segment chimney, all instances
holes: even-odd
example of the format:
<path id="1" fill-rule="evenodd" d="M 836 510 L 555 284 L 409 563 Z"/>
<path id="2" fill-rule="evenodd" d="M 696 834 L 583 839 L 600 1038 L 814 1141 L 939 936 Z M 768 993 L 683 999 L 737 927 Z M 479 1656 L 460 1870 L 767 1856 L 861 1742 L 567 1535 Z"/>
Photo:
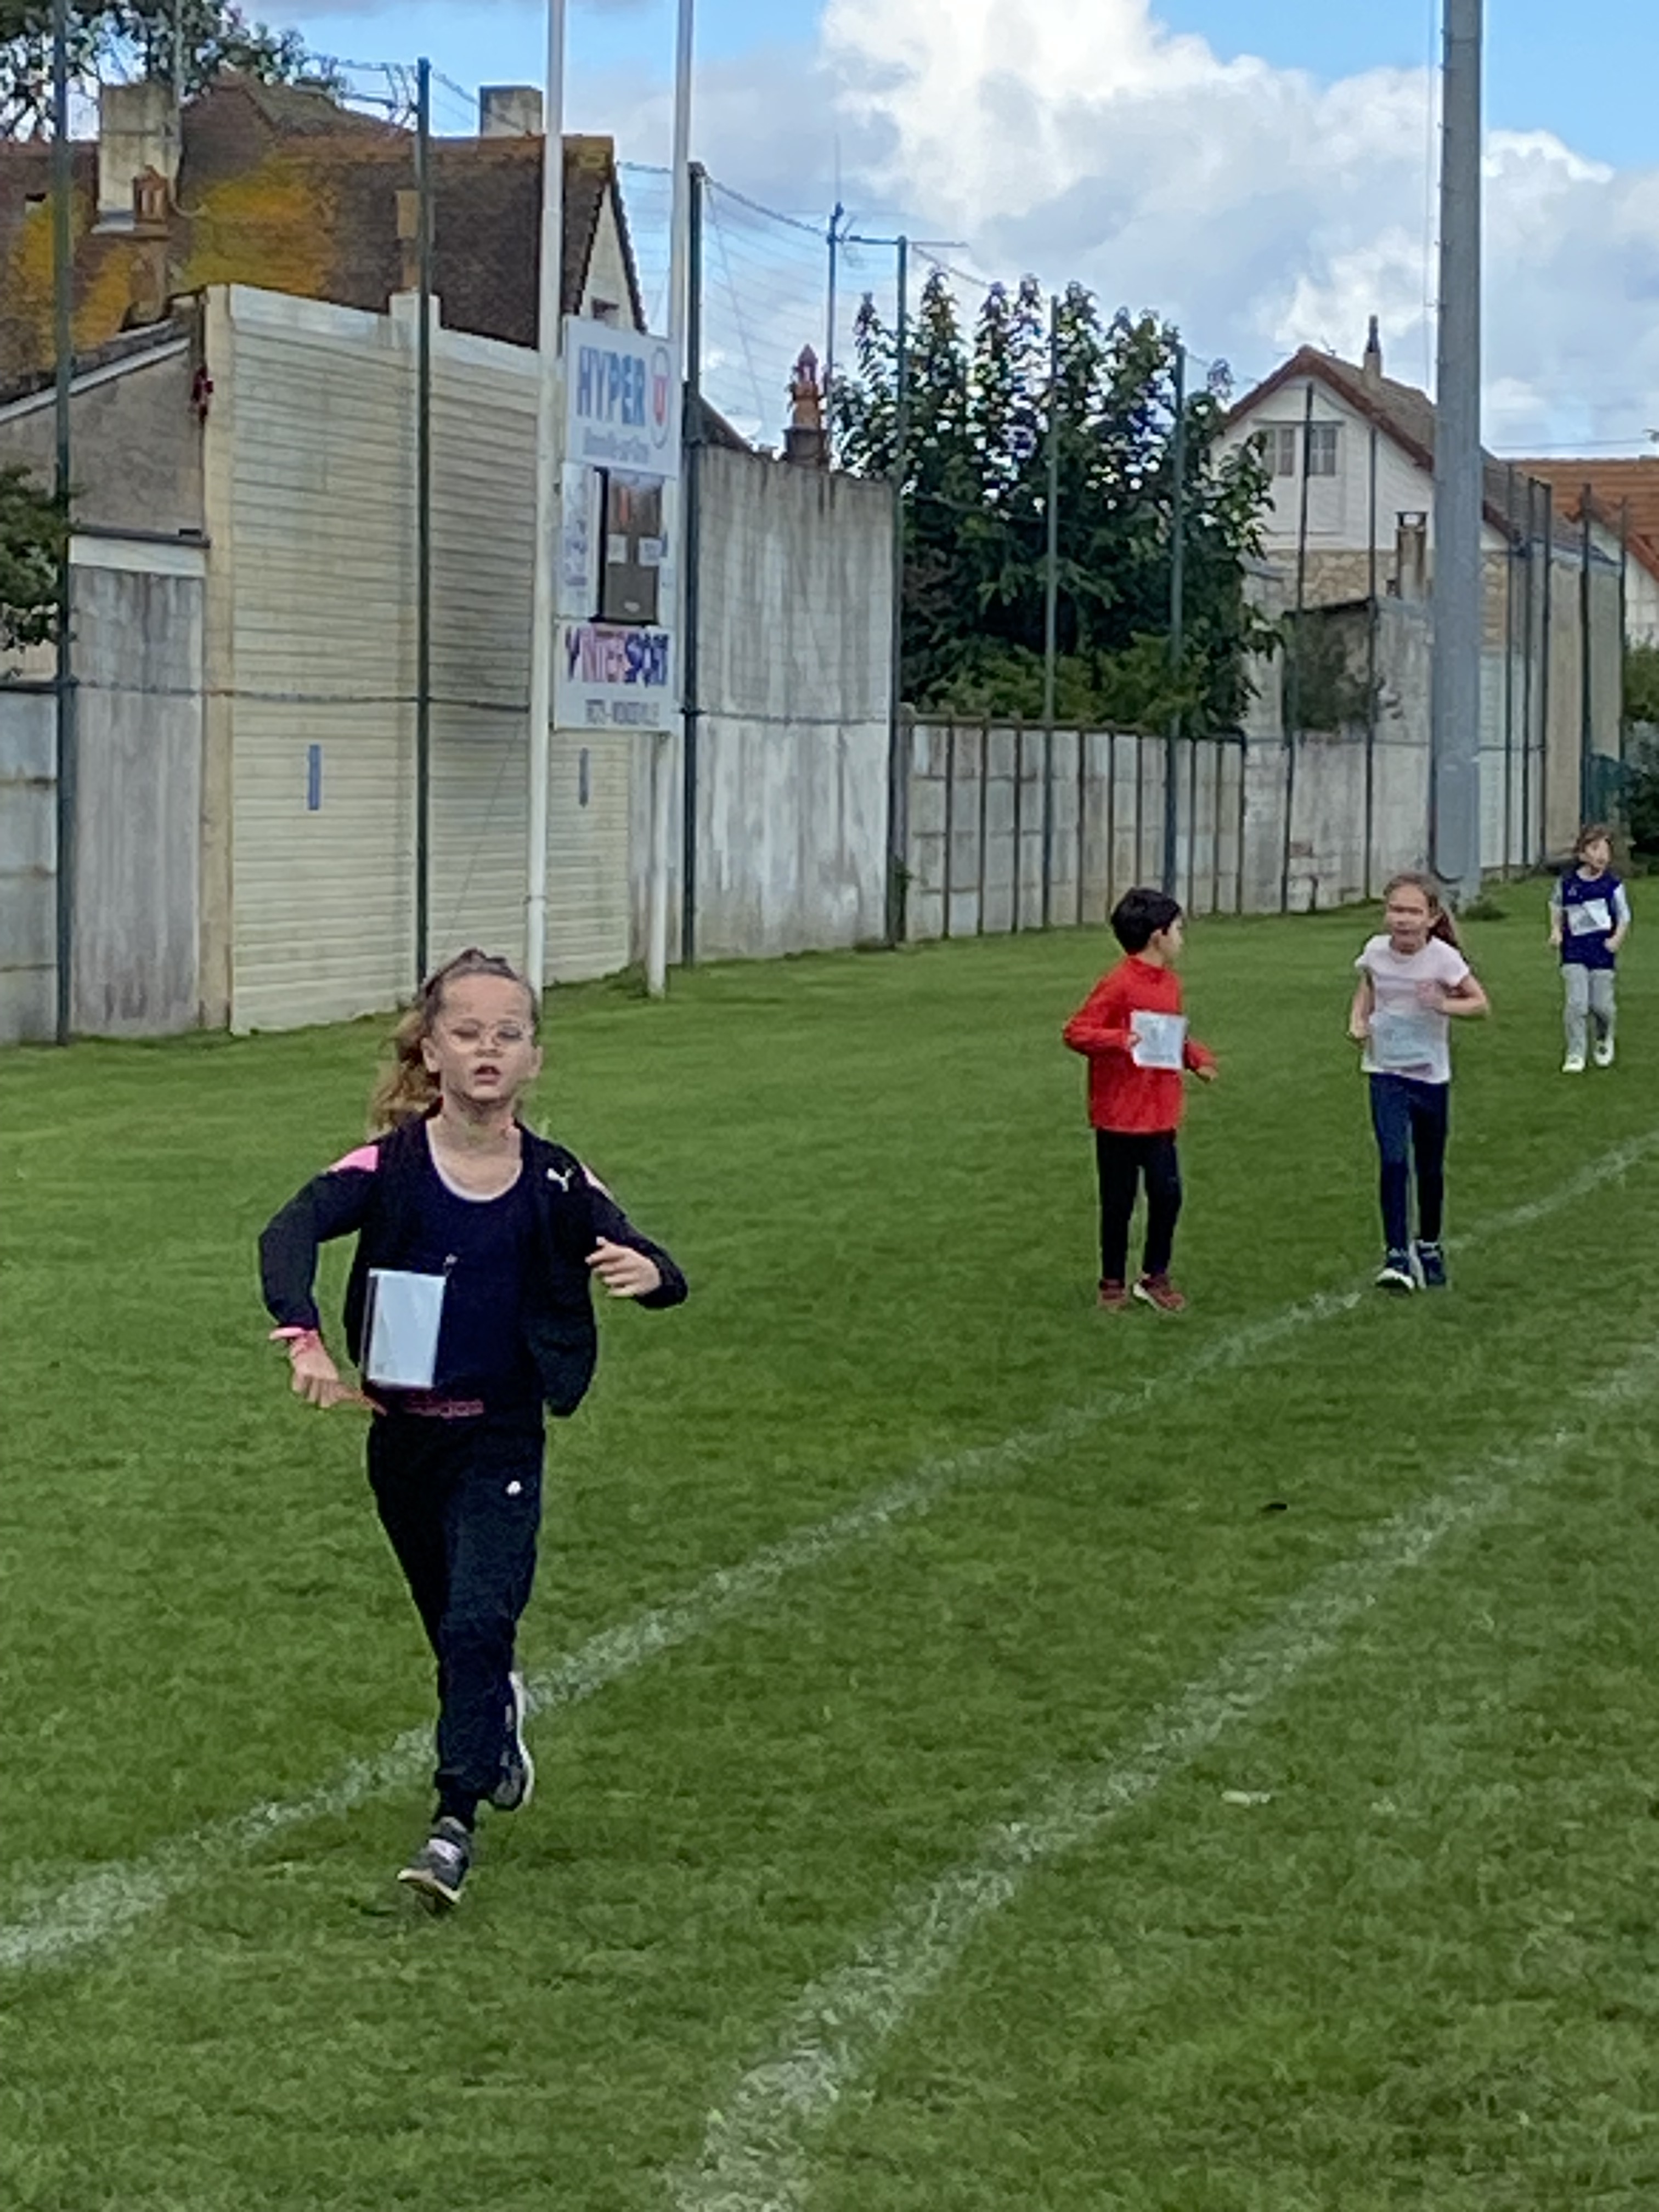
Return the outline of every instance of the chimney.
<path id="1" fill-rule="evenodd" d="M 136 186 L 151 173 L 163 181 L 170 203 L 177 185 L 180 149 L 180 112 L 171 85 L 149 81 L 102 86 L 100 89 L 97 228 L 101 230 L 130 230 L 134 219 Z"/>
<path id="2" fill-rule="evenodd" d="M 400 291 L 409 294 L 418 290 L 420 281 L 420 225 L 421 196 L 417 190 L 398 189 L 396 194 L 397 231 L 400 251 Z"/>
<path id="3" fill-rule="evenodd" d="M 541 137 L 544 131 L 543 91 L 536 86 L 498 85 L 482 87 L 480 93 L 480 136 L 484 138 Z"/>
<path id="4" fill-rule="evenodd" d="M 151 167 L 135 179 L 132 196 L 131 246 L 129 270 L 129 304 L 123 327 L 149 326 L 166 319 L 172 291 L 169 261 L 172 195 L 166 178 Z"/>
<path id="5" fill-rule="evenodd" d="M 1379 317 L 1372 315 L 1370 319 L 1368 340 L 1363 360 L 1363 378 L 1366 387 L 1372 391 L 1379 390 L 1382 380 L 1382 356 L 1380 337 Z"/>
<path id="6" fill-rule="evenodd" d="M 1421 604 L 1427 597 L 1427 514 L 1421 512 L 1403 512 L 1397 516 L 1395 593 L 1402 601 Z"/>
<path id="7" fill-rule="evenodd" d="M 822 469 L 829 466 L 829 441 L 823 418 L 823 393 L 819 378 L 817 357 L 810 344 L 799 356 L 790 386 L 791 418 L 785 437 L 785 459 L 796 465 Z"/>

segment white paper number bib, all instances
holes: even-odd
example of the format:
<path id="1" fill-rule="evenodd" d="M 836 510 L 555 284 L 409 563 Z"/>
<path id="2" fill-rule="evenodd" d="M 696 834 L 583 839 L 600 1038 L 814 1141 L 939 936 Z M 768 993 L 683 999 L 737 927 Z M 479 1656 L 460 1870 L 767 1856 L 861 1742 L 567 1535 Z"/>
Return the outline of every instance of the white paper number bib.
<path id="1" fill-rule="evenodd" d="M 1570 904 L 1566 908 L 1568 932 L 1574 936 L 1610 933 L 1613 926 L 1613 919 L 1609 902 L 1597 898 Z"/>
<path id="2" fill-rule="evenodd" d="M 1182 1015 L 1137 1011 L 1131 1015 L 1131 1026 L 1138 1040 L 1132 1054 L 1135 1064 L 1141 1068 L 1179 1072 L 1183 1069 L 1187 1024 Z"/>
<path id="3" fill-rule="evenodd" d="M 369 1270 L 369 1323 L 363 1371 L 366 1380 L 391 1389 L 428 1389 L 433 1387 L 447 1280 L 446 1277 L 385 1269 Z"/>

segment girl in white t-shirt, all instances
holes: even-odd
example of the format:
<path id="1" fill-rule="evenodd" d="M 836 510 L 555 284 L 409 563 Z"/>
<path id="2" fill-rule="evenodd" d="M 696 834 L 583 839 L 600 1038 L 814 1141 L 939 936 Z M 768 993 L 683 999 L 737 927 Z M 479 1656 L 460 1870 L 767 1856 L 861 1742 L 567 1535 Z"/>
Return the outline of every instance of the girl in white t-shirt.
<path id="1" fill-rule="evenodd" d="M 1356 963 L 1360 976 L 1351 1010 L 1349 1035 L 1364 1047 L 1363 1068 L 1369 1079 L 1372 1119 L 1380 1156 L 1380 1191 L 1387 1253 L 1376 1285 L 1393 1292 L 1443 1287 L 1447 1279 L 1441 1242 L 1450 1070 L 1449 1018 L 1488 1012 L 1490 1002 L 1461 951 L 1455 926 L 1430 878 L 1402 872 L 1384 888 L 1387 933 L 1370 938 Z M 1413 1247 L 1410 1231 L 1410 1198 L 1413 1164 L 1417 1188 L 1418 1235 Z"/>

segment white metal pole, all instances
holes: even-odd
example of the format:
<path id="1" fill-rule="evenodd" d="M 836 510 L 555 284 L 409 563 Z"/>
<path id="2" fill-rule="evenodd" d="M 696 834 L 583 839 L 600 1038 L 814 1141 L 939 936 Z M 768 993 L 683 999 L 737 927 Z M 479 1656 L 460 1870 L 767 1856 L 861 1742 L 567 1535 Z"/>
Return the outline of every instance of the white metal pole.
<path id="1" fill-rule="evenodd" d="M 535 452 L 535 520 L 529 691 L 526 975 L 535 994 L 545 988 L 550 760 L 554 684 L 556 532 L 562 441 L 558 374 L 562 304 L 563 220 L 563 128 L 566 0 L 548 0 L 544 137 L 538 316 L 538 403 Z"/>
<path id="2" fill-rule="evenodd" d="M 671 362 L 681 394 L 685 387 L 690 220 L 690 128 L 695 0 L 678 0 L 672 155 L 672 188 L 668 336 Z M 651 757 L 651 836 L 646 980 L 649 995 L 662 996 L 666 986 L 672 787 L 669 753 L 670 731 L 653 732 Z M 685 527 L 686 503 L 683 481 L 677 495 L 677 540 L 673 607 L 676 697 L 679 695 L 684 661 L 684 625 L 688 550 Z"/>

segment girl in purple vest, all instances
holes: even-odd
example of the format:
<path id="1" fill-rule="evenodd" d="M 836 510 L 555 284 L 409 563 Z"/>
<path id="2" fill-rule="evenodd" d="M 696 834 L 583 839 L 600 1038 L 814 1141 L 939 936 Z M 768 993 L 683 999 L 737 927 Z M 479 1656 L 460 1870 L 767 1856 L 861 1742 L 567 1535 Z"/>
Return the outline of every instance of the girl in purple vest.
<path id="1" fill-rule="evenodd" d="M 1612 836 L 1605 825 L 1595 823 L 1582 828 L 1575 846 L 1574 862 L 1556 885 L 1550 902 L 1549 942 L 1559 951 L 1565 989 L 1565 1074 L 1584 1073 L 1591 1024 L 1595 1029 L 1594 1058 L 1596 1066 L 1612 1066 L 1615 1057 L 1615 963 L 1632 922 L 1629 902 L 1620 878 L 1612 872 Z"/>
<path id="2" fill-rule="evenodd" d="M 586 1393 L 598 1353 L 591 1285 L 650 1308 L 672 1307 L 686 1297 L 684 1279 L 667 1253 L 642 1236 L 577 1158 L 527 1129 L 518 1103 L 541 1069 L 536 994 L 507 962 L 470 950 L 429 979 L 397 1032 L 394 1065 L 375 1098 L 375 1136 L 306 1185 L 265 1228 L 260 1247 L 264 1295 L 291 1363 L 293 1391 L 314 1407 L 369 1403 L 368 1474 L 380 1515 L 438 1662 L 436 1804 L 427 1838 L 398 1876 L 434 1912 L 458 1903 L 471 1863 L 479 1806 L 512 1812 L 527 1802 L 535 1777 L 523 1734 L 526 1689 L 515 1663 L 515 1631 L 531 1595 L 541 1507 L 545 1411 L 568 1417 Z M 325 1341 L 313 1289 L 319 1244 L 353 1233 L 358 1241 L 345 1301 L 343 1336 L 364 1389 L 343 1378 Z"/>

